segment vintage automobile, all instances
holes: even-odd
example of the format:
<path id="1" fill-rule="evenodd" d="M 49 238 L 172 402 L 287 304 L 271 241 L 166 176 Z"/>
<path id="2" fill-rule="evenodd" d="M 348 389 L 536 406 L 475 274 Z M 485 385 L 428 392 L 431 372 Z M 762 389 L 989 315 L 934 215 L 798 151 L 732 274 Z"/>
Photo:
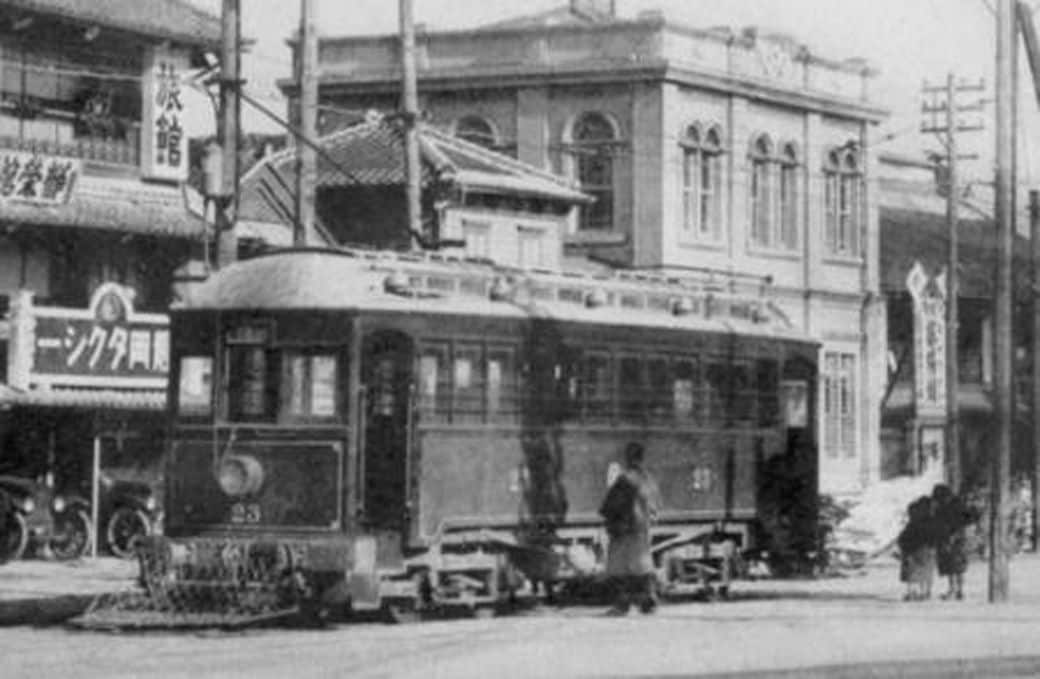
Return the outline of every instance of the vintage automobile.
<path id="1" fill-rule="evenodd" d="M 49 479 L 33 480 L 16 476 L 2 475 L 0 482 L 0 563 L 21 558 L 26 552 L 65 561 L 83 556 L 91 545 L 92 536 L 89 503 L 80 496 L 57 493 Z"/>

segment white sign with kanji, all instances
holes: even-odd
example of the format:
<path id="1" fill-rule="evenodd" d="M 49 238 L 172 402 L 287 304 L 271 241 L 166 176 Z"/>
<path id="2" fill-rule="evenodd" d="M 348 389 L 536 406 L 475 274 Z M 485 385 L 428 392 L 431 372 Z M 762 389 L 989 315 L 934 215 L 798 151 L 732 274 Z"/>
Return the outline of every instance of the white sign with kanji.
<path id="1" fill-rule="evenodd" d="M 69 158 L 49 156 L 35 153 L 14 151 L 2 151 L 0 155 L 0 198 L 4 201 L 26 202 L 53 205 L 65 203 L 68 199 L 74 183 L 81 170 L 80 161 Z"/>
<path id="2" fill-rule="evenodd" d="M 142 177 L 180 182 L 187 180 L 189 166 L 187 140 L 183 125 L 186 104 L 182 90 L 182 80 L 189 67 L 187 52 L 167 47 L 156 47 L 151 49 L 147 60 L 142 90 L 143 102 L 143 124 L 141 138 L 141 151 Z"/>

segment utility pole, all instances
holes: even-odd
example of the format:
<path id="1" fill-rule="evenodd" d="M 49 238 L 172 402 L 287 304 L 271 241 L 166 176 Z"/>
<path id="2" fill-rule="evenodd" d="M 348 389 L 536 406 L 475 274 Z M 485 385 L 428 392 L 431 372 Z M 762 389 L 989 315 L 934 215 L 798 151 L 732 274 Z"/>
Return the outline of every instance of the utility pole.
<path id="1" fill-rule="evenodd" d="M 1012 256 L 1014 233 L 1014 187 L 1012 183 L 1014 151 L 1014 117 L 1013 62 L 1016 58 L 1016 37 L 1013 0 L 997 0 L 996 25 L 996 135 L 995 215 L 997 229 L 998 249 L 995 310 L 995 400 L 997 415 L 997 445 L 990 466 L 990 518 L 988 598 L 991 603 L 1007 601 L 1009 586 L 1009 563 L 1005 501 L 1010 473 L 1012 418 Z"/>
<path id="2" fill-rule="evenodd" d="M 217 133 L 217 141 L 220 146 L 221 162 L 221 191 L 215 202 L 215 223 L 217 234 L 217 268 L 233 262 L 237 259 L 237 239 L 234 228 L 238 189 L 238 153 L 240 106 L 239 92 L 240 84 L 240 13 L 239 0 L 222 0 L 222 42 L 219 90 L 220 123 Z"/>
<path id="3" fill-rule="evenodd" d="M 1032 378 L 1032 402 L 1034 469 L 1032 483 L 1032 538 L 1034 551 L 1040 551 L 1040 194 L 1034 190 L 1029 193 L 1031 250 L 1032 254 L 1032 299 L 1031 311 L 1033 315 Z M 1024 2 L 1017 2 L 1018 26 L 1021 34 L 1034 84 L 1034 93 L 1040 105 L 1040 41 L 1037 36 L 1031 10 Z"/>
<path id="4" fill-rule="evenodd" d="M 946 482 L 959 491 L 962 477 L 959 424 L 959 354 L 958 350 L 959 310 L 959 213 L 960 192 L 958 164 L 960 160 L 975 158 L 975 155 L 958 155 L 958 133 L 982 130 L 982 124 L 968 125 L 958 121 L 958 112 L 981 112 L 981 102 L 961 106 L 957 100 L 958 93 L 979 92 L 985 87 L 982 83 L 976 85 L 958 84 L 954 73 L 949 73 L 944 87 L 930 87 L 926 83 L 922 90 L 925 96 L 945 96 L 945 101 L 940 104 L 926 102 L 922 107 L 922 112 L 933 119 L 922 124 L 922 132 L 937 133 L 946 150 L 947 231 L 948 235 L 946 292 L 946 398 L 947 418 L 945 472 Z M 941 113 L 945 120 L 940 123 L 937 118 Z"/>
<path id="5" fill-rule="evenodd" d="M 298 104 L 298 121 L 300 133 L 303 138 L 312 141 L 316 140 L 318 97 L 318 43 L 316 31 L 315 0 L 301 0 L 300 41 L 297 63 L 297 78 L 300 84 Z M 296 170 L 295 221 L 293 231 L 293 246 L 304 247 L 313 241 L 317 176 L 317 157 L 313 146 L 298 141 L 296 145 Z"/>
<path id="6" fill-rule="evenodd" d="M 423 234 L 421 206 L 421 165 L 417 125 L 418 121 L 418 103 L 415 52 L 415 37 L 413 7 L 413 0 L 399 0 L 399 12 L 401 47 L 402 83 L 402 99 L 401 103 L 405 134 L 405 153 L 406 187 L 408 229 L 411 243 L 416 243 L 429 234 Z"/>

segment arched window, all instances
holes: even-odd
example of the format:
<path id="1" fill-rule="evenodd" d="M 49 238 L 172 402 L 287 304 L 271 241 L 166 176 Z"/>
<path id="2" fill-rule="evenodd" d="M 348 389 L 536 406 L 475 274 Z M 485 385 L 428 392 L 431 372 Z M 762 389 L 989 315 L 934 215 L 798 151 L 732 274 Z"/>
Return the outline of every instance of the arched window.
<path id="1" fill-rule="evenodd" d="M 790 143 L 785 145 L 779 159 L 779 189 L 778 193 L 779 242 L 785 249 L 795 249 L 798 245 L 798 157 L 795 145 Z"/>
<path id="2" fill-rule="evenodd" d="M 613 146 L 617 140 L 614 126 L 608 118 L 600 113 L 592 112 L 581 115 L 575 122 L 572 129 L 573 150 L 576 176 L 583 192 L 594 198 L 595 202 L 583 209 L 579 228 L 586 230 L 608 230 L 613 227 L 614 213 L 614 169 Z"/>
<path id="3" fill-rule="evenodd" d="M 764 247 L 773 246 L 772 232 L 773 212 L 771 160 L 773 155 L 773 146 L 769 136 L 762 134 L 753 141 L 750 157 L 751 164 L 750 181 L 750 213 L 751 239 L 753 244 Z"/>
<path id="4" fill-rule="evenodd" d="M 497 143 L 497 136 L 491 123 L 484 118 L 476 115 L 467 115 L 457 120 L 454 126 L 454 136 L 469 142 L 489 148 L 493 148 Z"/>
<path id="5" fill-rule="evenodd" d="M 770 249 L 795 250 L 798 246 L 798 155 L 796 146 L 791 142 L 776 146 L 769 137 L 764 134 L 753 139 L 750 154 L 750 225 L 751 243 L 757 247 Z"/>
<path id="6" fill-rule="evenodd" d="M 696 124 L 687 128 L 681 141 L 683 155 L 682 172 L 683 215 L 682 230 L 683 236 L 706 242 L 718 241 L 721 237 L 720 183 L 722 150 L 721 133 L 717 127 L 711 127 L 704 134 Z"/>
<path id="7" fill-rule="evenodd" d="M 862 185 L 863 179 L 859 151 L 851 144 L 832 149 L 825 156 L 824 168 L 825 188 L 824 196 L 825 204 L 825 247 L 828 254 L 855 257 L 860 256 L 860 231 L 862 224 Z"/>

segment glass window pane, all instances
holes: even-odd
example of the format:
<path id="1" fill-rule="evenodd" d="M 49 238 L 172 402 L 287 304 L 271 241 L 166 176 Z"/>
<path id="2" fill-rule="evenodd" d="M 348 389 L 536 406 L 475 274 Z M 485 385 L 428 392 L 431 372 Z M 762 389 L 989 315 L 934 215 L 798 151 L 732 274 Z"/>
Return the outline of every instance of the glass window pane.
<path id="1" fill-rule="evenodd" d="M 212 376 L 213 362 L 211 357 L 183 356 L 180 362 L 180 373 L 178 393 L 178 413 L 183 416 L 202 415 L 209 415 L 212 411 Z"/>
<path id="2" fill-rule="evenodd" d="M 695 365 L 692 361 L 680 360 L 675 363 L 675 375 L 673 385 L 673 397 L 675 416 L 681 420 L 694 418 L 696 402 L 695 393 Z"/>
<path id="3" fill-rule="evenodd" d="M 584 396 L 585 410 L 588 415 L 594 417 L 605 417 L 611 415 L 612 407 L 612 379 L 609 358 L 604 355 L 591 355 L 586 358 L 585 362 L 584 387 Z"/>
<path id="4" fill-rule="evenodd" d="M 639 359 L 631 357 L 620 358 L 619 367 L 619 397 L 620 413 L 622 417 L 632 420 L 642 419 L 645 402 L 643 392 L 644 388 L 643 379 L 643 363 Z"/>
<path id="5" fill-rule="evenodd" d="M 502 347 L 493 347 L 488 350 L 487 373 L 487 406 L 489 419 L 508 420 L 518 412 L 519 400 L 513 349 Z"/>
<path id="6" fill-rule="evenodd" d="M 336 357 L 329 355 L 316 355 L 311 357 L 311 365 L 310 376 L 311 380 L 310 399 L 310 415 L 322 417 L 331 417 L 336 415 L 337 367 Z"/>
<path id="7" fill-rule="evenodd" d="M 484 387 L 482 369 L 482 348 L 478 345 L 461 345 L 456 348 L 455 353 L 453 370 L 454 390 L 454 401 L 453 418 L 460 420 L 480 420 L 483 416 Z"/>

